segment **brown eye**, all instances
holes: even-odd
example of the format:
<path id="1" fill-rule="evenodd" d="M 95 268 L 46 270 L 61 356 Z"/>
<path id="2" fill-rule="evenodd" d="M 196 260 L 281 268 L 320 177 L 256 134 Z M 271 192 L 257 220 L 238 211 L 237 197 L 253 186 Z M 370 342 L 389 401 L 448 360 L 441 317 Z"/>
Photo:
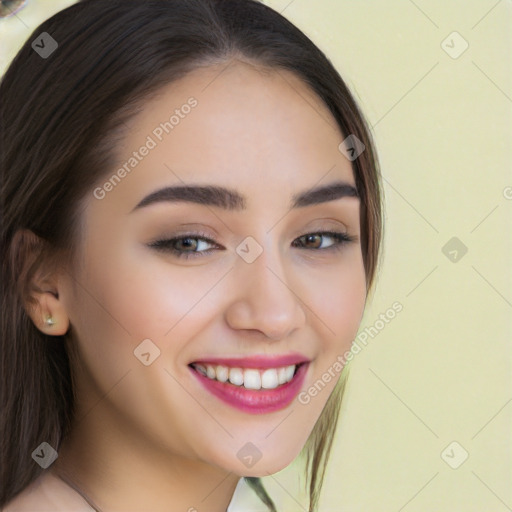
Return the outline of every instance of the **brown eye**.
<path id="1" fill-rule="evenodd" d="M 325 251 L 323 250 L 335 250 L 339 249 L 344 245 L 349 242 L 357 240 L 358 239 L 345 233 L 329 231 L 322 231 L 324 232 L 310 233 L 306 234 L 297 239 L 302 242 L 306 249 Z M 335 241 L 326 247 L 321 247 L 322 243 L 325 238 L 329 239 L 330 238 Z"/>
<path id="2" fill-rule="evenodd" d="M 197 248 L 198 244 L 197 242 L 198 238 L 186 237 L 188 238 L 184 238 L 176 239 L 174 244 L 173 244 L 175 249 L 178 250 L 184 250 L 191 249 L 193 253 Z"/>
<path id="3" fill-rule="evenodd" d="M 207 248 L 210 246 L 221 247 L 209 238 L 202 234 L 198 233 L 192 233 L 178 237 L 158 240 L 148 245 L 157 250 L 167 252 L 180 258 L 196 257 L 211 253 L 215 249 Z"/>
<path id="4" fill-rule="evenodd" d="M 314 248 L 312 249 L 318 248 L 321 246 L 323 235 L 315 234 L 309 234 L 304 236 L 306 246 L 308 246 L 308 248 Z"/>
<path id="5" fill-rule="evenodd" d="M 179 258 L 201 257 L 209 254 L 221 247 L 213 240 L 201 233 L 191 233 L 177 237 L 157 240 L 147 245 L 156 250 L 169 253 Z M 330 231 L 322 231 L 324 232 L 309 233 L 295 239 L 302 242 L 297 245 L 295 240 L 292 246 L 320 252 L 340 250 L 345 244 L 357 240 L 357 236 L 351 236 L 345 233 Z M 335 241 L 326 247 L 321 247 L 325 239 L 331 239 Z M 214 246 L 214 248 L 208 248 L 208 246 Z"/>

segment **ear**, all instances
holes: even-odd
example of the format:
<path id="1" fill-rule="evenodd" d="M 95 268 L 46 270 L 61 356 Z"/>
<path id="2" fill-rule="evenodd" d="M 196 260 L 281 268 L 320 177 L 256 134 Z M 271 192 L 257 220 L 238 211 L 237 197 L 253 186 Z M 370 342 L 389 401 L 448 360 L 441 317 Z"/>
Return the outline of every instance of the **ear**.
<path id="1" fill-rule="evenodd" d="M 59 294 L 59 283 L 62 283 L 62 273 L 59 273 L 54 261 L 48 261 L 47 251 L 42 252 L 47 242 L 36 235 L 31 230 L 23 229 L 16 232 L 12 240 L 13 253 L 16 257 L 21 281 L 20 286 L 21 297 L 26 311 L 37 328 L 46 335 L 60 336 L 66 334 L 69 328 L 69 318 L 62 300 L 62 294 Z"/>

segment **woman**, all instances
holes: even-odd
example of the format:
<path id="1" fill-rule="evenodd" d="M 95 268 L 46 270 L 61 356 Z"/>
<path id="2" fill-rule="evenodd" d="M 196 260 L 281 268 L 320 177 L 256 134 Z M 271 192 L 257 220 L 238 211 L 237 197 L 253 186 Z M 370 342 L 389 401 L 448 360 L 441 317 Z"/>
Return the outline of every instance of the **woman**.
<path id="1" fill-rule="evenodd" d="M 45 21 L 22 48 L 1 81 L 3 301 L 2 316 L 2 487 L 0 505 L 5 510 L 96 510 L 100 511 L 227 510 L 241 476 L 273 511 L 275 507 L 258 478 L 282 470 L 300 454 L 304 455 L 311 511 L 315 510 L 337 420 L 345 377 L 343 357 L 356 335 L 376 270 L 381 236 L 381 205 L 378 166 L 369 131 L 349 91 L 329 61 L 309 39 L 278 13 L 253 0 L 83 0 Z"/>

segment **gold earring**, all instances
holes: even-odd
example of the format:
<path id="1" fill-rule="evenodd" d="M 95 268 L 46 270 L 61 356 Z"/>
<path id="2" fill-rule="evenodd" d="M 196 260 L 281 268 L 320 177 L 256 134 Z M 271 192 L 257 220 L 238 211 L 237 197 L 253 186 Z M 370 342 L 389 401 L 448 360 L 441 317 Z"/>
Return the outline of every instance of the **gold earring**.
<path id="1" fill-rule="evenodd" d="M 47 315 L 45 321 L 45 325 L 50 326 L 50 327 L 54 325 L 56 323 L 52 316 L 51 315 Z"/>

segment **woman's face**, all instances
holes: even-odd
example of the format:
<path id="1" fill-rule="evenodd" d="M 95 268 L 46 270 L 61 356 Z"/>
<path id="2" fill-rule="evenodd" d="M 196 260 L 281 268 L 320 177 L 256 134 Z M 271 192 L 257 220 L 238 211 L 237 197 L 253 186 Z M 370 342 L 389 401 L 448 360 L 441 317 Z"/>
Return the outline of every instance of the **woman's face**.
<path id="1" fill-rule="evenodd" d="M 359 199 L 348 193 L 355 184 L 350 162 L 337 148 L 344 138 L 326 107 L 299 79 L 287 71 L 264 73 L 250 65 L 235 60 L 228 66 L 205 67 L 160 90 L 128 124 L 125 138 L 116 149 L 118 164 L 85 198 L 82 266 L 64 279 L 59 296 L 65 306 L 84 369 L 78 372 L 78 408 L 81 428 L 87 425 L 90 436 L 109 440 L 104 445 L 129 460 L 130 455 L 120 450 L 129 443 L 131 453 L 153 453 L 201 461 L 244 476 L 272 474 L 289 464 L 303 447 L 339 376 L 338 357 L 349 349 L 362 317 L 367 292 L 360 242 Z M 329 194 L 310 191 L 336 183 L 345 184 Z M 305 362 L 289 384 L 279 384 L 291 377 L 294 361 Z M 190 189 L 182 196 L 172 187 L 210 187 L 203 192 Z M 351 237 L 341 243 L 326 230 Z M 216 382 L 202 375 L 198 361 Z M 316 382 L 319 392 L 307 393 Z"/>

